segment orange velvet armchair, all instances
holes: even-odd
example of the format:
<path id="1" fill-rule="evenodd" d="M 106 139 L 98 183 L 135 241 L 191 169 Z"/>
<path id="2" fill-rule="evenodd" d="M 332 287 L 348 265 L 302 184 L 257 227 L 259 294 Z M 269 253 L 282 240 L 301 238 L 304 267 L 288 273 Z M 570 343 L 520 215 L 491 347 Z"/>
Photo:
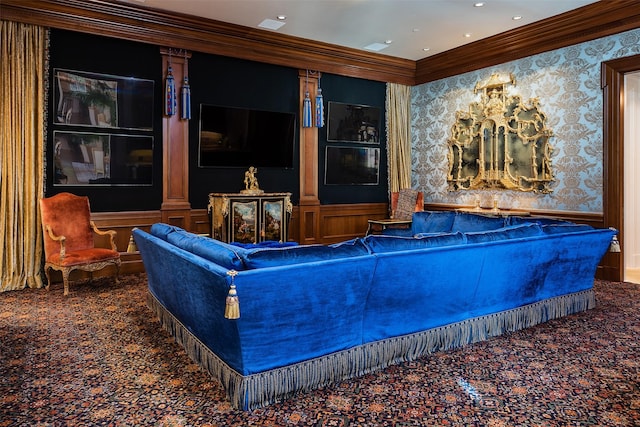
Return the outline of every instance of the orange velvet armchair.
<path id="1" fill-rule="evenodd" d="M 121 259 L 114 240 L 116 234 L 114 230 L 100 231 L 90 217 L 90 207 L 88 197 L 74 195 L 70 193 L 60 193 L 51 197 L 41 199 L 40 204 L 44 236 L 45 270 L 48 290 L 51 282 L 49 274 L 50 268 L 62 272 L 64 285 L 64 296 L 69 294 L 69 275 L 74 269 L 93 272 L 111 265 L 116 266 L 116 275 L 115 280 L 117 284 Z M 94 233 L 98 235 L 109 236 L 111 249 L 95 247 L 94 242 Z"/>

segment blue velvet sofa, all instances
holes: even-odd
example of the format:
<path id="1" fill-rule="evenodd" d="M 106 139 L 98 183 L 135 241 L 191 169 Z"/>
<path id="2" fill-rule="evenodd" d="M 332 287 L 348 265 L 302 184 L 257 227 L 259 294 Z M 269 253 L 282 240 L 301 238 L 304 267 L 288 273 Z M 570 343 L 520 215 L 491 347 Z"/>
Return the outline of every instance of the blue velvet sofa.
<path id="1" fill-rule="evenodd" d="M 202 237 L 164 223 L 153 224 L 149 233 L 135 228 L 134 237 L 148 274 L 149 304 L 165 327 L 186 350 L 189 356 L 223 384 L 234 407 L 249 411 L 295 394 L 371 372 L 402 361 L 412 360 L 435 351 L 450 349 L 594 307 L 593 283 L 595 272 L 616 231 L 554 220 L 517 217 L 499 218 L 456 212 L 415 212 L 411 229 L 392 235 L 371 235 L 332 245 L 309 245 L 243 248 Z M 225 319 L 225 303 L 232 283 L 237 291 L 240 315 L 238 319 Z"/>

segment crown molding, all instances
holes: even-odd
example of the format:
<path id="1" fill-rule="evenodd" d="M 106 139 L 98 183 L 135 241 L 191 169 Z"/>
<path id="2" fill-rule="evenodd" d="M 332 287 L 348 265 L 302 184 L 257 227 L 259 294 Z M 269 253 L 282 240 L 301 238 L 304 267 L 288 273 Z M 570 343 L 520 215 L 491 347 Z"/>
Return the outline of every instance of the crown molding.
<path id="1" fill-rule="evenodd" d="M 322 72 L 386 82 L 392 82 L 410 85 L 420 84 L 499 64 L 640 27 L 640 11 L 637 0 L 604 0 L 435 55 L 415 61 L 289 36 L 263 30 L 175 13 L 170 13 L 131 3 L 102 0 L 1 0 L 0 9 L 2 19 L 147 43 L 155 45 L 243 59 L 302 69 L 314 69 Z"/>
<path id="2" fill-rule="evenodd" d="M 147 43 L 161 46 L 226 56 L 295 68 L 312 69 L 335 74 L 387 82 L 387 81 L 413 85 L 415 72 L 415 61 L 398 58 L 280 34 L 268 31 L 181 14 L 169 13 L 139 5 L 115 1 L 95 0 L 1 0 L 0 11 L 2 19 Z"/>
<path id="3" fill-rule="evenodd" d="M 640 27 L 640 8 L 637 0 L 603 0 L 571 11 L 490 37 L 432 56 L 417 61 L 415 84 L 420 84 L 496 65 L 553 50 L 611 35 Z"/>

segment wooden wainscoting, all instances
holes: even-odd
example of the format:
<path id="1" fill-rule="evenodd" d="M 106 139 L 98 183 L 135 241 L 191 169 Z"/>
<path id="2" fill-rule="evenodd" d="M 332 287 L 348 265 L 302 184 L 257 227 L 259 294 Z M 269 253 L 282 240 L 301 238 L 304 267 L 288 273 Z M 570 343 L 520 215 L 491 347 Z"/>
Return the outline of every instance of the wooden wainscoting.
<path id="1" fill-rule="evenodd" d="M 134 273 L 144 271 L 139 253 L 126 253 L 133 228 L 140 228 L 148 232 L 152 224 L 161 221 L 161 212 L 159 211 L 134 211 L 118 212 L 92 213 L 91 217 L 100 230 L 114 230 L 117 232 L 116 239 L 116 243 L 118 250 L 121 254 L 121 258 L 122 262 L 120 270 L 122 274 Z M 108 243 L 106 239 L 102 240 L 96 239 L 96 243 L 104 247 L 108 247 Z M 105 269 L 102 274 L 99 272 L 94 273 L 94 276 L 113 274 L 109 269 Z"/>
<path id="2" fill-rule="evenodd" d="M 359 204 L 320 205 L 320 234 L 316 240 L 320 243 L 327 244 L 334 243 L 365 235 L 368 227 L 368 219 L 380 219 L 388 217 L 388 203 L 366 203 Z M 116 244 L 122 256 L 121 274 L 144 272 L 144 267 L 139 253 L 126 253 L 133 228 L 140 228 L 148 232 L 152 224 L 161 222 L 162 215 L 160 210 L 153 211 L 136 211 L 92 213 L 92 219 L 101 230 L 113 230 L 117 231 Z M 210 222 L 209 215 L 206 209 L 193 209 L 190 213 L 190 226 L 189 231 L 199 234 L 210 234 Z M 299 228 L 298 206 L 294 206 L 289 226 L 290 233 L 289 240 L 296 241 Z M 114 274 L 113 268 L 109 267 L 94 273 L 95 278 Z M 72 273 L 72 281 L 88 277 L 88 273 L 77 271 Z M 102 237 L 96 237 L 96 244 L 104 247 L 108 247 L 108 241 Z M 61 275 L 52 271 L 52 279 L 53 283 L 62 281 Z"/>
<path id="3" fill-rule="evenodd" d="M 335 243 L 354 238 L 364 236 L 367 230 L 369 219 L 382 219 L 388 217 L 388 203 L 367 203 L 365 204 L 354 204 L 322 205 L 320 211 L 320 235 L 319 242 L 326 244 Z"/>
<path id="4" fill-rule="evenodd" d="M 118 212 L 92 213 L 92 219 L 101 230 L 113 230 L 117 231 L 116 242 L 117 247 L 121 254 L 122 263 L 120 268 L 121 274 L 137 273 L 145 271 L 139 252 L 128 253 L 127 250 L 133 228 L 138 228 L 149 231 L 152 224 L 157 223 L 162 221 L 162 212 L 158 210 L 156 211 L 140 211 Z M 206 209 L 193 209 L 190 214 L 190 226 L 189 230 L 195 233 L 208 235 L 210 233 L 209 216 Z M 114 270 L 108 268 L 101 272 L 95 272 L 94 276 L 98 277 L 113 274 Z M 96 243 L 104 247 L 108 247 L 108 242 L 106 238 L 96 237 Z M 82 272 L 77 272 L 79 278 Z"/>
<path id="5" fill-rule="evenodd" d="M 199 234 L 205 234 L 210 236 L 211 230 L 210 216 L 207 209 L 191 209 L 190 220 L 191 218 L 189 231 Z"/>
<path id="6" fill-rule="evenodd" d="M 350 204 L 320 205 L 320 219 L 319 236 L 314 236 L 314 241 L 324 244 L 329 244 L 364 236 L 367 230 L 369 219 L 380 219 L 388 217 L 388 203 L 364 203 L 362 204 Z M 191 232 L 205 234 L 210 234 L 210 220 L 207 210 L 191 210 Z M 300 218 L 298 206 L 294 206 L 289 224 L 289 240 L 299 242 L 299 232 Z"/>

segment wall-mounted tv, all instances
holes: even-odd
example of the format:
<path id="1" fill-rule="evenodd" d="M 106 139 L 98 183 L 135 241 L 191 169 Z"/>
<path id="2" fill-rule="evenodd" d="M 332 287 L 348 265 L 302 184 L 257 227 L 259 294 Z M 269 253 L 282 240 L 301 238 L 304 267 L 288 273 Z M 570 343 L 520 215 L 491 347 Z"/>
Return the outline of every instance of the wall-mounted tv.
<path id="1" fill-rule="evenodd" d="M 375 144 L 380 143 L 380 131 L 381 109 L 377 107 L 355 104 L 351 104 L 329 101 L 328 104 L 327 137 L 327 142 L 353 142 Z"/>
<path id="2" fill-rule="evenodd" d="M 102 186 L 125 185 L 148 186 L 153 184 L 153 136 L 67 131 L 57 131 L 53 133 L 54 145 L 54 186 Z"/>
<path id="3" fill-rule="evenodd" d="M 213 105 L 200 104 L 199 153 L 198 163 L 200 167 L 265 167 L 288 168 L 293 168 L 296 121 L 296 114 L 289 112 L 281 112 Z"/>
<path id="4" fill-rule="evenodd" d="M 325 156 L 325 185 L 377 185 L 379 182 L 379 171 L 380 155 L 379 148 L 363 147 L 341 147 L 327 146 Z"/>
<path id="5" fill-rule="evenodd" d="M 153 130 L 154 80 L 149 80 L 88 72 L 59 69 L 54 69 L 55 79 L 55 113 L 54 124 L 58 125 L 79 126 L 88 126 L 115 129 Z"/>

